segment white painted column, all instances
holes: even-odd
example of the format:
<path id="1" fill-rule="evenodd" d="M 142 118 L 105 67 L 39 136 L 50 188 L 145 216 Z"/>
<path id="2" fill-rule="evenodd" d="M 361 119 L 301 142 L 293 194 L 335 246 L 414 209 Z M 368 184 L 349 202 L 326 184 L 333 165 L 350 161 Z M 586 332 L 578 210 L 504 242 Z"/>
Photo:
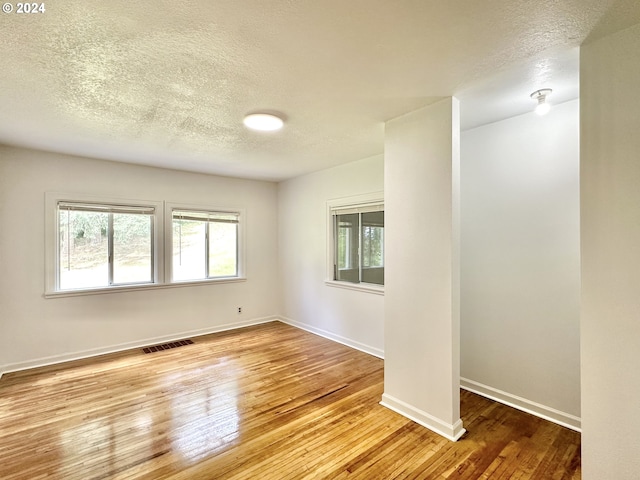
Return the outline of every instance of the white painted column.
<path id="1" fill-rule="evenodd" d="M 582 473 L 585 480 L 613 479 L 618 480 L 639 479 L 640 472 L 640 184 L 640 24 L 583 46 L 581 52 L 581 237 L 582 263 L 581 322 L 582 388 Z"/>
<path id="2" fill-rule="evenodd" d="M 387 122 L 385 136 L 385 382 L 382 404 L 452 440 L 457 440 L 464 432 L 460 418 L 459 369 L 459 162 L 459 101 L 452 96 L 434 104 Z"/>

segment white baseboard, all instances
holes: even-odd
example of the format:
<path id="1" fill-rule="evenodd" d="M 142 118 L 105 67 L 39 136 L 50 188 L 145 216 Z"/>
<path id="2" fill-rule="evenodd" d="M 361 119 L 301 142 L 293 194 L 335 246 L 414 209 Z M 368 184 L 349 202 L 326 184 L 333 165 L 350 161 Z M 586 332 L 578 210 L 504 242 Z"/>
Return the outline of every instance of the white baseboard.
<path id="1" fill-rule="evenodd" d="M 465 378 L 461 378 L 460 382 L 461 388 L 506 405 L 539 417 L 575 431 L 581 432 L 581 418 L 529 400 Z"/>
<path id="2" fill-rule="evenodd" d="M 156 337 L 100 348 L 41 358 L 24 362 L 10 364 L 3 366 L 3 370 L 0 374 L 14 372 L 77 360 L 143 347 L 175 341 L 189 337 L 194 337 L 271 322 L 276 321 L 279 317 L 273 316 L 259 318 L 215 326 L 202 329 L 193 330 Z"/>
<path id="3" fill-rule="evenodd" d="M 274 315 L 265 317 L 193 330 L 100 348 L 41 358 L 28 361 L 4 365 L 0 369 L 0 380 L 3 374 L 93 357 L 177 340 L 251 326 L 274 321 L 279 321 L 380 358 L 384 358 L 384 351 L 318 328 L 283 316 Z M 581 418 L 555 409 L 465 378 L 460 378 L 461 388 L 576 431 L 581 433 Z M 464 432 L 461 422 L 451 425 L 446 424 L 424 412 L 384 393 L 381 404 L 455 442 Z"/>
<path id="4" fill-rule="evenodd" d="M 384 393 L 380 404 L 446 438 L 454 442 L 458 440 L 466 431 L 463 427 L 462 419 L 458 419 L 454 424 L 450 424 L 431 415 L 388 394 Z"/>
<path id="5" fill-rule="evenodd" d="M 363 344 L 361 343 L 347 338 L 307 324 L 293 320 L 283 316 L 278 316 L 277 319 L 281 322 L 309 332 L 328 339 L 342 344 L 382 359 L 384 358 L 384 354 L 383 350 Z"/>

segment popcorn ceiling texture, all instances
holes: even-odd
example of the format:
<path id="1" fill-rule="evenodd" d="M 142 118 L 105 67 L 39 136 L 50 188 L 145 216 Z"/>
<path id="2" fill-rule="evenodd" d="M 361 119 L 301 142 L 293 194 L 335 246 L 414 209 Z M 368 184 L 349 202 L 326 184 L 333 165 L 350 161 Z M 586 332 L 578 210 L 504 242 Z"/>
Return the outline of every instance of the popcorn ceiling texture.
<path id="1" fill-rule="evenodd" d="M 455 93 L 462 97 L 481 82 L 516 65 L 523 73 L 508 76 L 509 82 L 526 85 L 526 95 L 539 85 L 528 85 L 537 61 L 544 70 L 546 51 L 576 47 L 595 30 L 602 35 L 640 19 L 640 7 L 632 3 L 600 0 L 479 1 L 386 1 L 290 0 L 258 1 L 198 0 L 182 2 L 60 0 L 46 3 L 45 14 L 1 14 L 0 21 L 2 68 L 0 72 L 0 139 L 2 143 L 106 159 L 221 174 L 277 180 L 382 153 L 384 121 Z M 286 128 L 275 135 L 247 131 L 241 124 L 244 114 L 266 109 L 285 115 Z M 529 109 L 529 99 L 512 105 Z"/>

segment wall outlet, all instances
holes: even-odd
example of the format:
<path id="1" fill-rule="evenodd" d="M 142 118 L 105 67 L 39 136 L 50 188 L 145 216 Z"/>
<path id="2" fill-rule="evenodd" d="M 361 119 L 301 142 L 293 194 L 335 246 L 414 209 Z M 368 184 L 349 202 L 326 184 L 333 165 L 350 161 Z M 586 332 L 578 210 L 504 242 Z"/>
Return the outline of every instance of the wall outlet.
<path id="1" fill-rule="evenodd" d="M 241 314 L 242 312 L 242 307 L 238 307 L 238 314 Z"/>

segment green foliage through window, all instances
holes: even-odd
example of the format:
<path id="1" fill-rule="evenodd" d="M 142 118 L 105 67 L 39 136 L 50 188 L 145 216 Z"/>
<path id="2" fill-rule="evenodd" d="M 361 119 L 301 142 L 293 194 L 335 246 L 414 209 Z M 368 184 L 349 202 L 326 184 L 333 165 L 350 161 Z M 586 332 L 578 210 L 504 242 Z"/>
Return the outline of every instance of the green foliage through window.
<path id="1" fill-rule="evenodd" d="M 334 267 L 334 280 L 345 281 L 355 283 L 370 283 L 384 285 L 384 210 L 378 209 L 360 211 L 356 208 L 346 208 L 342 210 L 334 210 L 334 248 L 335 252 Z"/>
<path id="2" fill-rule="evenodd" d="M 152 208 L 123 207 L 119 206 L 79 204 L 61 202 L 58 206 L 58 245 L 58 288 L 62 290 L 104 287 L 129 284 L 150 283 L 154 281 L 153 264 L 153 226 L 154 212 Z"/>

